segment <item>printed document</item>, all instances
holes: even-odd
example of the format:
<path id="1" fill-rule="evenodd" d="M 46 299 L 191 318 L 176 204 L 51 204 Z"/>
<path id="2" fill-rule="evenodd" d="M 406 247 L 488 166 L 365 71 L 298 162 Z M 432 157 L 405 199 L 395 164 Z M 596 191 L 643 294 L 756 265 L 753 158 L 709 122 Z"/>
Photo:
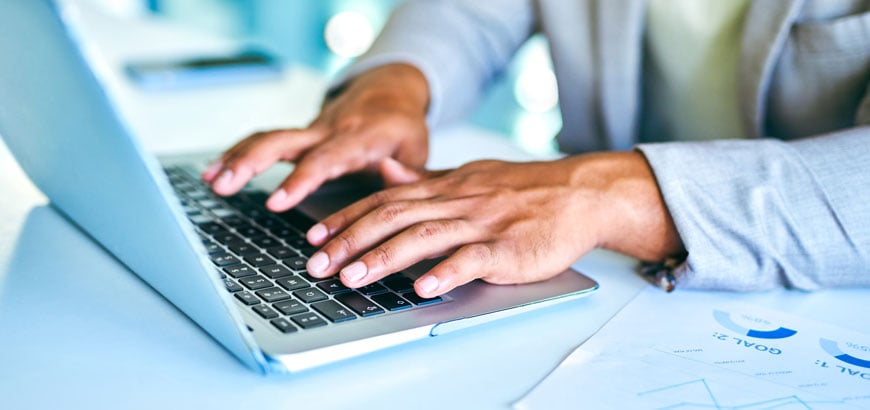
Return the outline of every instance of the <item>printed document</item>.
<path id="1" fill-rule="evenodd" d="M 700 292 L 665 293 L 653 286 L 642 292 L 596 334 L 574 352 L 540 384 L 514 405 L 516 409 L 603 408 L 637 409 L 817 409 L 870 408 L 870 335 L 764 308 L 733 302 L 727 294 Z"/>

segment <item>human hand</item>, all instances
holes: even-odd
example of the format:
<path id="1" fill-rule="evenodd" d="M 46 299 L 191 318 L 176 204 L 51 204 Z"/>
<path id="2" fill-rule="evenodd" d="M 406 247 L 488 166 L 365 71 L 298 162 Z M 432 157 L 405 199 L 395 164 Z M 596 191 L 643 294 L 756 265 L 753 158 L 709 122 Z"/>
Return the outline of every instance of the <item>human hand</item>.
<path id="1" fill-rule="evenodd" d="M 254 176 L 266 170 L 277 161 L 296 161 L 294 171 L 278 186 L 265 205 L 274 212 L 286 211 L 300 202 L 325 182 L 353 172 L 376 169 L 379 162 L 385 158 L 393 158 L 412 168 L 422 168 L 428 156 L 428 134 L 425 118 L 428 101 L 428 86 L 421 72 L 412 66 L 401 64 L 393 64 L 379 67 L 364 73 L 350 81 L 339 95 L 325 104 L 316 120 L 305 129 L 290 129 L 256 133 L 239 142 L 208 167 L 201 177 L 219 195 L 227 196 L 236 193 Z"/>
<path id="2" fill-rule="evenodd" d="M 596 247 L 604 247 L 647 260 L 658 260 L 681 251 L 682 245 L 646 160 L 637 151 L 583 155 L 550 162 L 512 163 L 497 161 L 472 162 L 454 170 L 431 173 L 415 171 L 389 159 L 382 162 L 380 171 L 390 181 L 406 184 L 373 194 L 328 217 L 308 231 L 307 239 L 322 249 L 309 260 L 307 268 L 311 276 L 324 277 L 339 273 L 343 284 L 354 288 L 366 285 L 425 259 L 450 255 L 416 281 L 414 290 L 422 297 L 434 297 L 477 278 L 496 284 L 526 283 L 546 279 L 563 271 L 584 254 Z"/>

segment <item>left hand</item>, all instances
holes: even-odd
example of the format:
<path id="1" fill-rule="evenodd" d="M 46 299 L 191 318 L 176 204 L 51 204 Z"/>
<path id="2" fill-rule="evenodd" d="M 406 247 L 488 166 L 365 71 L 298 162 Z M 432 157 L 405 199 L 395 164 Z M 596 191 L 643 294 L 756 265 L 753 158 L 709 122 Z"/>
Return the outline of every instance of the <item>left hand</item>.
<path id="1" fill-rule="evenodd" d="M 657 260 L 682 251 L 681 242 L 647 163 L 639 152 L 619 152 L 577 156 L 549 162 L 515 163 L 496 161 L 477 161 L 449 171 L 425 172 L 414 171 L 391 159 L 381 162 L 381 172 L 387 182 L 398 186 L 373 194 L 332 215 L 310 229 L 306 235 L 311 243 L 323 248 L 308 261 L 308 271 L 312 276 L 325 277 L 340 272 L 342 283 L 354 288 L 366 285 L 425 259 L 450 255 L 416 281 L 415 290 L 421 297 L 434 297 L 477 278 L 496 284 L 526 283 L 546 279 L 565 270 L 584 254 L 597 247 L 613 249 L 645 260 Z"/>

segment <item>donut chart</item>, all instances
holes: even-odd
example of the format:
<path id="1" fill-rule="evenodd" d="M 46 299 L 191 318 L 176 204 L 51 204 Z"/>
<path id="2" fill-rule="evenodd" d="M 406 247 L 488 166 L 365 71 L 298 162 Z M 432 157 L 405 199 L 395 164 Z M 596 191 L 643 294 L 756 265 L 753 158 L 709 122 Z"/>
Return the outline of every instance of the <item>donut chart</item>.
<path id="1" fill-rule="evenodd" d="M 749 337 L 765 339 L 781 339 L 793 336 L 798 331 L 783 327 L 772 330 L 763 330 L 747 328 L 739 325 L 732 320 L 730 316 L 730 313 L 719 310 L 714 310 L 713 315 L 716 321 L 721 325 L 730 330 Z"/>
<path id="2" fill-rule="evenodd" d="M 839 344 L 835 341 L 821 337 L 819 340 L 820 345 L 824 351 L 840 361 L 857 366 L 870 369 L 870 360 L 862 359 L 845 353 L 839 348 Z"/>

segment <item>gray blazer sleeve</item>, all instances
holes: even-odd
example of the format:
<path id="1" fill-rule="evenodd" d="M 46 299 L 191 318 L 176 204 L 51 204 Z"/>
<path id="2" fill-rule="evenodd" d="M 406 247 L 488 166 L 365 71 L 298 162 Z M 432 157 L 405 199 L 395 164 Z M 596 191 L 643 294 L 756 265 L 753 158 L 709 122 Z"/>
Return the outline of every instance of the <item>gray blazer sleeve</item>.
<path id="1" fill-rule="evenodd" d="M 496 73 L 505 67 L 521 44 L 532 34 L 534 22 L 534 16 L 531 0 L 485 1 L 459 0 L 433 1 L 429 0 L 405 2 L 395 10 L 370 50 L 351 65 L 334 84 L 339 85 L 353 76 L 377 66 L 389 63 L 402 62 L 413 65 L 422 71 L 427 79 L 430 91 L 430 102 L 428 120 L 430 126 L 459 119 L 473 109 L 486 85 Z"/>
<path id="2" fill-rule="evenodd" d="M 788 142 L 770 139 L 756 140 L 729 140 L 712 142 L 648 144 L 639 146 L 651 165 L 671 214 L 688 252 L 688 259 L 675 270 L 678 287 L 716 289 L 753 290 L 784 286 L 808 290 L 824 287 L 870 285 L 870 120 L 865 118 L 858 120 L 859 126 L 821 136 Z"/>

